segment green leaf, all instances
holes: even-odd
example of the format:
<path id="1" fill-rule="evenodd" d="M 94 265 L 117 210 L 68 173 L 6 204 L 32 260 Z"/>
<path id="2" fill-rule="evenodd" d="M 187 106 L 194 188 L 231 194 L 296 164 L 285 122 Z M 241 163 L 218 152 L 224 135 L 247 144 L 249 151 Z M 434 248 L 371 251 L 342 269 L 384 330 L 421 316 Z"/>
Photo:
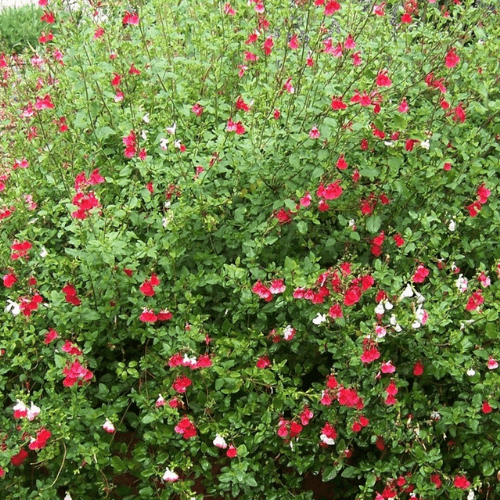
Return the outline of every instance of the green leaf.
<path id="1" fill-rule="evenodd" d="M 372 215 L 367 219 L 366 226 L 367 230 L 371 233 L 377 233 L 379 230 L 381 226 L 381 221 L 382 223 L 380 216 L 376 215 Z"/>

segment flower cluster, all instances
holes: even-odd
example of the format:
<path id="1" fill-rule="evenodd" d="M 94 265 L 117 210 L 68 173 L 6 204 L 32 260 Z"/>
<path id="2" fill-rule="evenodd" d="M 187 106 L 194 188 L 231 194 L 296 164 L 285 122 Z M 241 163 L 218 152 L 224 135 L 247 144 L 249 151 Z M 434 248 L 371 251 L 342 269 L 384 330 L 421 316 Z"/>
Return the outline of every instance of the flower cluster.
<path id="1" fill-rule="evenodd" d="M 273 299 L 273 295 L 282 293 L 287 289 L 282 279 L 276 279 L 271 282 L 269 287 L 265 286 L 259 279 L 252 288 L 252 292 L 258 295 L 259 297 L 265 299 L 268 303 Z"/>
<path id="2" fill-rule="evenodd" d="M 175 432 L 181 435 L 186 440 L 193 437 L 197 436 L 197 430 L 195 426 L 191 420 L 185 415 L 174 428 Z"/>

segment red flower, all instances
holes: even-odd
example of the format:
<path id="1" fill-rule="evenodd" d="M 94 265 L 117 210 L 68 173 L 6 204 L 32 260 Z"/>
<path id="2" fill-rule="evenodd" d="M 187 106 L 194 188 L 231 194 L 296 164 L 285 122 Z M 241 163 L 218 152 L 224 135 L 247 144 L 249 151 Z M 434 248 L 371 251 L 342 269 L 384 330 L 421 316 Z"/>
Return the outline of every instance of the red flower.
<path id="1" fill-rule="evenodd" d="M 493 410 L 493 409 L 489 403 L 487 402 L 489 401 L 484 401 L 482 405 L 482 412 L 485 414 L 491 413 Z"/>
<path id="2" fill-rule="evenodd" d="M 412 18 L 410 14 L 406 12 L 401 18 L 401 22 L 406 24 L 410 24 L 412 22 Z"/>
<path id="3" fill-rule="evenodd" d="M 157 315 L 157 320 L 160 321 L 167 321 L 171 319 L 172 319 L 173 316 L 172 313 L 165 309 L 162 309 Z"/>
<path id="4" fill-rule="evenodd" d="M 53 329 L 51 327 L 45 336 L 44 340 L 44 344 L 48 345 L 49 344 L 57 338 L 58 338 L 58 333 Z"/>
<path id="5" fill-rule="evenodd" d="M 467 489 L 471 484 L 464 475 L 457 475 L 454 479 L 454 486 L 460 489 Z"/>
<path id="6" fill-rule="evenodd" d="M 262 47 L 266 55 L 270 55 L 272 51 L 274 44 L 272 37 L 273 36 L 269 36 L 265 41 Z"/>
<path id="7" fill-rule="evenodd" d="M 340 170 L 344 170 L 348 168 L 348 165 L 346 161 L 345 160 L 344 155 L 341 155 L 337 161 L 336 165 Z"/>
<path id="8" fill-rule="evenodd" d="M 424 265 L 419 265 L 416 270 L 411 280 L 415 283 L 422 283 L 424 282 L 426 277 L 428 276 L 430 271 L 423 266 Z"/>
<path id="9" fill-rule="evenodd" d="M 357 393 L 354 389 L 350 389 L 340 388 L 337 395 L 337 399 L 340 405 L 350 407 L 358 407 L 362 402 Z"/>
<path id="10" fill-rule="evenodd" d="M 256 367 L 262 369 L 263 369 L 267 368 L 271 366 L 271 362 L 268 356 L 261 356 L 256 363 Z"/>
<path id="11" fill-rule="evenodd" d="M 172 387 L 176 392 L 181 393 L 185 393 L 187 389 L 191 384 L 192 386 L 192 380 L 185 376 L 186 375 L 179 376 L 181 377 L 176 378 L 172 385 Z"/>
<path id="12" fill-rule="evenodd" d="M 456 54 L 456 50 L 453 46 L 448 52 L 445 57 L 445 66 L 448 68 L 452 68 L 456 66 L 459 63 L 460 59 Z"/>
<path id="13" fill-rule="evenodd" d="M 156 322 L 158 318 L 157 317 L 154 313 L 153 310 L 144 309 L 142 313 L 139 318 L 141 322 L 147 322 L 152 323 Z"/>
<path id="14" fill-rule="evenodd" d="M 343 102 L 341 97 L 334 97 L 336 96 L 332 97 L 332 101 L 331 104 L 332 110 L 340 110 L 348 108 L 346 107 L 348 106 L 344 103 Z"/>
<path id="15" fill-rule="evenodd" d="M 291 214 L 290 210 L 286 210 L 282 208 L 277 212 L 273 215 L 277 218 L 281 226 L 282 225 L 287 224 L 291 222 L 292 221 Z"/>
<path id="16" fill-rule="evenodd" d="M 184 416 L 179 422 L 175 428 L 174 427 L 175 432 L 182 435 L 184 439 L 188 439 L 192 437 L 196 436 L 197 432 L 196 428 L 188 417 Z"/>
<path id="17" fill-rule="evenodd" d="M 387 75 L 387 70 L 383 70 L 378 73 L 376 80 L 376 85 L 380 87 L 389 87 L 392 85 L 392 81 L 390 79 Z"/>
<path id="18" fill-rule="evenodd" d="M 226 454 L 228 458 L 235 458 L 237 455 L 237 450 L 234 446 L 233 444 L 229 445 L 227 452 L 226 453 Z"/>
<path id="19" fill-rule="evenodd" d="M 362 427 L 360 423 L 356 421 L 352 424 L 351 430 L 356 433 L 361 431 L 362 429 Z"/>
<path id="20" fill-rule="evenodd" d="M 343 312 L 341 307 L 340 304 L 335 304 L 333 305 L 332 305 L 329 311 L 329 316 L 334 319 L 343 317 Z"/>
<path id="21" fill-rule="evenodd" d="M 363 363 L 368 364 L 379 358 L 380 358 L 380 353 L 376 347 L 371 347 L 371 348 L 364 350 L 363 354 L 361 355 L 361 359 Z"/>
<path id="22" fill-rule="evenodd" d="M 465 110 L 463 109 L 461 104 L 460 104 L 451 110 L 452 117 L 455 122 L 465 123 L 466 117 Z"/>
<path id="23" fill-rule="evenodd" d="M 15 273 L 12 272 L 8 273 L 10 274 L 4 275 L 3 280 L 4 286 L 8 288 L 10 288 L 17 282 L 17 278 L 15 274 Z"/>
<path id="24" fill-rule="evenodd" d="M 385 448 L 385 444 L 384 440 L 382 436 L 378 436 L 375 444 L 377 448 L 381 451 L 383 451 Z"/>
<path id="25" fill-rule="evenodd" d="M 324 15 L 327 16 L 332 15 L 336 12 L 341 9 L 341 7 L 339 3 L 335 0 L 330 0 L 326 5 L 324 11 Z"/>
<path id="26" fill-rule="evenodd" d="M 40 20 L 45 22 L 49 24 L 53 24 L 55 21 L 55 17 L 53 13 L 48 11 L 44 11 L 44 13 L 40 18 Z"/>
<path id="27" fill-rule="evenodd" d="M 469 311 L 474 311 L 478 309 L 480 305 L 484 303 L 484 299 L 482 295 L 482 290 L 477 290 L 479 291 L 474 292 L 470 298 L 469 299 L 466 305 L 466 310 Z"/>
<path id="28" fill-rule="evenodd" d="M 436 489 L 437 489 L 441 488 L 442 484 L 442 482 L 439 475 L 437 474 L 433 474 L 430 478 L 431 482 L 435 484 Z"/>
<path id="29" fill-rule="evenodd" d="M 399 247 L 403 246 L 405 242 L 401 235 L 401 234 L 397 233 L 399 234 L 394 235 L 393 238 L 395 242 L 397 247 Z"/>
<path id="30" fill-rule="evenodd" d="M 126 11 L 122 20 L 122 22 L 125 26 L 127 24 L 134 25 L 138 25 L 139 23 L 139 18 L 137 13 L 131 13 L 127 11 Z"/>
<path id="31" fill-rule="evenodd" d="M 28 456 L 28 453 L 22 448 L 17 454 L 11 457 L 11 462 L 13 466 L 20 466 L 25 461 Z"/>
<path id="32" fill-rule="evenodd" d="M 353 305 L 359 301 L 361 297 L 361 292 L 358 286 L 354 285 L 349 288 L 346 293 L 344 297 L 344 304 L 345 306 L 349 306 Z"/>
<path id="33" fill-rule="evenodd" d="M 417 361 L 414 366 L 413 371 L 413 375 L 415 376 L 419 376 L 423 375 L 424 371 L 424 366 L 422 362 L 421 361 Z"/>

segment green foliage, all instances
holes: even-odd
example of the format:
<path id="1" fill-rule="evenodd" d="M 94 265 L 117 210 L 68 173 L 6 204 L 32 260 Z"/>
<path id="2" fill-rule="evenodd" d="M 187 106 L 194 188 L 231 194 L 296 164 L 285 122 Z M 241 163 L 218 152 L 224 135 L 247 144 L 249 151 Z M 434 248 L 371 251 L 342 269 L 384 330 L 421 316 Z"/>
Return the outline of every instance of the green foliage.
<path id="1" fill-rule="evenodd" d="M 9 500 L 65 498 L 176 499 L 226 498 L 319 499 L 319 482 L 345 499 L 408 498 L 412 488 L 418 498 L 464 498 L 462 475 L 481 498 L 499 498 L 500 449 L 498 443 L 500 382 L 498 332 L 500 281 L 498 174 L 500 97 L 498 89 L 499 25 L 497 12 L 486 3 L 389 3 L 381 17 L 366 2 L 346 0 L 332 16 L 312 1 L 267 0 L 264 15 L 245 0 L 233 1 L 234 16 L 222 1 L 154 1 L 127 4 L 117 1 L 75 11 L 54 1 L 44 15 L 54 13 L 54 39 L 43 46 L 31 64 L 2 56 L 1 127 L 0 265 L 5 276 L 0 298 L 3 313 L 0 333 L 1 455 L 2 486 Z M 237 450 L 234 458 L 213 444 L 217 434 Z M 18 401 L 40 407 L 40 415 L 24 415 Z M 43 442 L 37 436 L 45 428 L 52 434 Z M 107 419 L 115 426 L 109 434 L 102 428 Z M 25 462 L 16 464 L 20 451 L 29 453 Z M 314 492 L 306 486 L 310 478 L 317 478 Z M 180 477 L 171 483 L 166 469 Z"/>
<path id="2" fill-rule="evenodd" d="M 21 7 L 7 7 L 0 10 L 0 52 L 4 52 L 8 54 L 21 54 L 27 49 L 37 48 L 39 44 L 38 39 L 42 30 L 46 28 L 40 18 L 44 11 L 32 5 L 26 5 Z"/>

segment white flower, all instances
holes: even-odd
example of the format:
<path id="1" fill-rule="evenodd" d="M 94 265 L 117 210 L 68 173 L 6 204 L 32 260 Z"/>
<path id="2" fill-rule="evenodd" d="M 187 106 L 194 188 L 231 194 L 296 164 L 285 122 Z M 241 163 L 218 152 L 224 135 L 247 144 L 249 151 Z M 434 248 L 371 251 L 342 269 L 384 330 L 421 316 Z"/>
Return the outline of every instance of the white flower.
<path id="1" fill-rule="evenodd" d="M 171 134 L 175 134 L 176 130 L 176 123 L 175 121 L 172 127 L 168 127 L 167 126 L 166 131 Z"/>
<path id="2" fill-rule="evenodd" d="M 467 499 L 468 500 L 474 500 L 475 496 L 474 491 L 471 489 L 468 494 Z"/>
<path id="3" fill-rule="evenodd" d="M 355 219 L 351 219 L 349 222 L 349 227 L 353 227 L 355 224 Z"/>
<path id="4" fill-rule="evenodd" d="M 421 141 L 420 146 L 423 148 L 427 150 L 429 150 L 430 146 L 430 144 L 429 140 L 424 140 L 426 141 Z"/>
<path id="5" fill-rule="evenodd" d="M 13 411 L 18 411 L 23 412 L 27 411 L 27 407 L 26 406 L 23 402 L 18 399 L 17 400 L 16 399 L 17 403 L 13 408 Z"/>
<path id="6" fill-rule="evenodd" d="M 163 480 L 169 482 L 174 482 L 178 480 L 180 478 L 179 477 L 176 473 L 172 471 L 167 467 L 165 472 L 163 476 Z"/>
<path id="7" fill-rule="evenodd" d="M 398 333 L 402 331 L 402 330 L 401 326 L 397 323 L 394 328 L 397 333 L 398 331 Z"/>
<path id="8" fill-rule="evenodd" d="M 425 325 L 428 319 L 428 312 L 419 306 L 415 314 L 416 315 L 416 319 L 423 325 Z"/>
<path id="9" fill-rule="evenodd" d="M 106 420 L 102 427 L 106 432 L 111 433 L 115 432 L 115 428 L 111 421 L 108 419 L 106 419 Z"/>
<path id="10" fill-rule="evenodd" d="M 471 369 L 467 370 L 467 374 L 469 377 L 473 377 L 475 374 L 476 373 L 474 369 L 470 368 Z"/>
<path id="11" fill-rule="evenodd" d="M 333 445 L 335 444 L 335 440 L 326 436 L 325 434 L 321 434 L 320 439 L 322 442 L 328 445 Z"/>
<path id="12" fill-rule="evenodd" d="M 449 231 L 454 232 L 456 228 L 456 224 L 454 219 L 450 220 L 448 227 Z"/>
<path id="13" fill-rule="evenodd" d="M 223 437 L 218 434 L 216 434 L 216 436 L 214 440 L 213 441 L 214 446 L 219 447 L 217 448 L 225 449 L 227 448 L 227 444 Z"/>
<path id="14" fill-rule="evenodd" d="M 389 300 L 385 300 L 384 302 L 383 300 L 383 304 L 385 308 L 385 310 L 387 310 L 388 311 L 393 309 L 393 305 L 392 304 Z"/>
<path id="15" fill-rule="evenodd" d="M 418 329 L 421 325 L 421 323 L 419 321 L 415 320 L 412 324 L 412 326 L 414 329 Z"/>
<path id="16" fill-rule="evenodd" d="M 431 419 L 435 420 L 439 420 L 441 417 L 440 413 L 436 411 L 432 411 L 434 412 L 431 412 L 430 417 Z"/>
<path id="17" fill-rule="evenodd" d="M 295 329 L 290 325 L 289 325 L 284 329 L 283 334 L 284 339 L 288 341 L 289 340 L 293 339 L 293 338 L 295 334 Z"/>
<path id="18" fill-rule="evenodd" d="M 31 402 L 31 405 L 29 409 L 27 409 L 27 416 L 29 421 L 31 421 L 35 419 L 36 417 L 40 412 L 41 411 L 40 408 L 33 404 L 33 402 Z"/>
<path id="19" fill-rule="evenodd" d="M 167 211 L 170 207 L 171 205 L 171 202 L 170 201 L 166 201 L 164 204 L 164 207 Z"/>
<path id="20" fill-rule="evenodd" d="M 462 293 L 466 291 L 468 287 L 468 279 L 462 276 L 464 275 L 460 274 L 458 279 L 456 281 L 456 285 L 460 292 Z"/>
<path id="21" fill-rule="evenodd" d="M 149 124 L 150 122 L 149 113 L 147 113 L 143 116 L 143 120 L 144 122 Z"/>
<path id="22" fill-rule="evenodd" d="M 319 325 L 318 326 L 326 321 L 326 315 L 318 313 L 316 319 L 315 317 L 312 321 L 315 325 Z"/>
<path id="23" fill-rule="evenodd" d="M 147 132 L 146 130 L 142 130 L 141 135 L 142 139 L 145 141 L 147 141 Z"/>
<path id="24" fill-rule="evenodd" d="M 8 305 L 5 307 L 4 311 L 6 312 L 10 312 L 15 316 L 17 316 L 20 312 L 20 306 L 16 303 L 10 300 L 7 300 Z"/>
<path id="25" fill-rule="evenodd" d="M 69 492 L 66 492 L 66 494 L 63 500 L 72 500 L 72 498 Z"/>
<path id="26" fill-rule="evenodd" d="M 399 300 L 401 300 L 404 298 L 408 297 L 408 298 L 413 296 L 413 292 L 412 288 L 410 284 L 407 284 L 407 285 L 405 289 L 402 293 Z"/>
<path id="27" fill-rule="evenodd" d="M 389 147 L 394 147 L 394 142 L 392 141 L 384 141 L 384 144 Z"/>
<path id="28" fill-rule="evenodd" d="M 415 294 L 417 298 L 417 304 L 422 304 L 426 300 L 424 296 L 417 291 L 415 291 Z"/>
<path id="29" fill-rule="evenodd" d="M 197 361 L 196 357 L 190 357 L 186 354 L 185 353 L 183 360 L 183 365 L 186 366 L 186 365 L 192 367 L 196 365 Z"/>
<path id="30" fill-rule="evenodd" d="M 44 246 L 43 245 L 39 254 L 42 258 L 45 258 L 48 254 L 48 253 Z"/>
<path id="31" fill-rule="evenodd" d="M 166 150 L 168 145 L 168 139 L 166 138 L 160 138 L 160 147 L 164 150 Z"/>
<path id="32" fill-rule="evenodd" d="M 378 324 L 375 328 L 375 331 L 378 338 L 382 338 L 385 337 L 386 333 L 386 329 L 383 327 L 379 325 Z"/>
<path id="33" fill-rule="evenodd" d="M 378 315 L 383 315 L 385 311 L 384 307 L 382 303 L 379 303 L 375 308 L 374 312 Z"/>

